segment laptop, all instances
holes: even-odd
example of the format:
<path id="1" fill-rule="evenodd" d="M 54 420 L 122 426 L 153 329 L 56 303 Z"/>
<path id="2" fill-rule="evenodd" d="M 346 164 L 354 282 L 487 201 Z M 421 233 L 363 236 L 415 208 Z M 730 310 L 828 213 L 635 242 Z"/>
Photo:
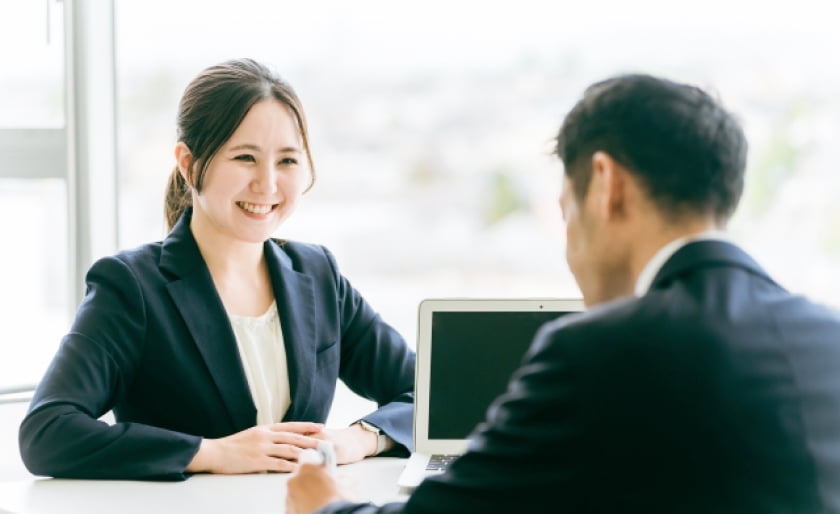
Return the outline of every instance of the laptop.
<path id="1" fill-rule="evenodd" d="M 450 462 L 466 451 L 469 435 L 477 424 L 485 419 L 487 409 L 492 401 L 506 390 L 511 374 L 518 368 L 538 329 L 544 324 L 561 316 L 583 311 L 583 300 L 539 299 L 429 299 L 421 302 L 419 309 L 415 385 L 414 450 L 398 480 L 401 489 L 412 490 L 427 476 L 443 472 Z"/>

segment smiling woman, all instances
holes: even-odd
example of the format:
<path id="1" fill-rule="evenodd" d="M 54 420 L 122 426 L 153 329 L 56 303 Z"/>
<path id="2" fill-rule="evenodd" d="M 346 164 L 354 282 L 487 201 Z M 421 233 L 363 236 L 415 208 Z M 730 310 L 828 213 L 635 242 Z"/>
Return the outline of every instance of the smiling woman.
<path id="1" fill-rule="evenodd" d="M 170 231 L 165 240 L 98 260 L 87 274 L 87 294 L 44 379 L 39 384 L 19 434 L 22 460 L 33 473 L 61 477 L 182 479 L 192 472 L 235 473 L 294 470 L 299 452 L 325 439 L 334 442 L 338 463 L 349 463 L 387 450 L 405 453 L 410 446 L 415 356 L 398 333 L 384 322 L 340 273 L 330 252 L 321 246 L 271 239 L 272 233 L 292 212 L 313 179 L 304 112 L 293 90 L 266 67 L 250 59 L 238 59 L 207 68 L 188 85 L 179 108 L 176 160 L 165 202 Z M 359 423 L 336 429 L 324 428 L 338 378 L 379 406 Z M 95 421 L 112 408 L 117 422 L 111 426 Z"/>
<path id="2" fill-rule="evenodd" d="M 277 78 L 269 91 L 261 77 L 270 73 L 255 62 L 245 60 L 238 63 L 226 63 L 208 68 L 184 92 L 179 109 L 175 167 L 170 178 L 165 201 L 165 214 L 170 230 L 186 208 L 198 198 L 202 203 L 206 201 L 202 193 L 208 173 L 218 185 L 216 194 L 210 193 L 210 198 L 223 194 L 257 196 L 268 197 L 280 195 L 284 199 L 283 216 L 274 216 L 272 230 L 294 210 L 298 196 L 314 184 L 314 166 L 310 152 L 308 131 L 300 100 L 289 85 Z M 254 185 L 267 190 L 242 191 Z M 211 164 L 222 171 L 209 174 Z M 271 233 L 267 233 L 259 240 L 265 240 Z M 229 204 L 226 198 L 220 198 L 225 205 Z M 200 210 L 202 216 L 208 209 Z"/>
<path id="3" fill-rule="evenodd" d="M 294 211 L 303 192 L 312 183 L 308 153 L 301 150 L 301 133 L 292 111 L 280 101 L 269 99 L 254 104 L 230 138 L 217 151 L 211 162 L 200 171 L 197 181 L 193 179 L 193 154 L 183 140 L 176 147 L 177 173 L 187 185 L 202 183 L 202 188 L 190 186 L 194 209 L 192 227 L 198 239 L 224 245 L 229 239 L 262 242 L 269 238 L 280 224 Z M 306 155 L 306 161 L 300 162 L 302 154 Z M 167 213 L 168 219 L 173 217 L 174 213 Z"/>

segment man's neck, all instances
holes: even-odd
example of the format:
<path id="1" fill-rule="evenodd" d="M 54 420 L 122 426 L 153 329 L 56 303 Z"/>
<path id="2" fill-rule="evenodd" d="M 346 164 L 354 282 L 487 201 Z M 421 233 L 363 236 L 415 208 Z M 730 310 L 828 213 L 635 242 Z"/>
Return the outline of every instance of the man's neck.
<path id="1" fill-rule="evenodd" d="M 660 230 L 655 231 L 651 230 L 648 237 L 641 239 L 633 254 L 631 262 L 631 271 L 636 295 L 646 292 L 656 274 L 669 257 L 685 244 L 696 239 L 720 237 L 723 232 L 717 224 L 704 220 L 697 220 L 690 223 L 683 223 L 678 226 L 674 225 L 662 226 Z"/>

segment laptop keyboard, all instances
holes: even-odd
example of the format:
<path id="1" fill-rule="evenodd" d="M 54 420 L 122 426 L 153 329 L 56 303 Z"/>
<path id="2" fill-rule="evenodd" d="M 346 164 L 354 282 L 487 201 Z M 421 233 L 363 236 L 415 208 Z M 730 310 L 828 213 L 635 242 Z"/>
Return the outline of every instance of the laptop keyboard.
<path id="1" fill-rule="evenodd" d="M 446 470 L 450 463 L 459 457 L 458 455 L 432 455 L 430 458 L 426 468 L 427 471 L 435 471 L 439 470 L 441 471 Z"/>

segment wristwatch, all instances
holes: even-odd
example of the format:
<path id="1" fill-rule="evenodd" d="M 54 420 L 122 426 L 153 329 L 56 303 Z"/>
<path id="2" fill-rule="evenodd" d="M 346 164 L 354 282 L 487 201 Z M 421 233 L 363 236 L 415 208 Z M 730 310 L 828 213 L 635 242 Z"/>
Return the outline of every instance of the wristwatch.
<path id="1" fill-rule="evenodd" d="M 360 425 L 362 429 L 366 431 L 371 432 L 377 435 L 377 446 L 374 455 L 378 455 L 384 451 L 387 445 L 387 436 L 377 427 L 363 420 L 355 422 Z"/>

